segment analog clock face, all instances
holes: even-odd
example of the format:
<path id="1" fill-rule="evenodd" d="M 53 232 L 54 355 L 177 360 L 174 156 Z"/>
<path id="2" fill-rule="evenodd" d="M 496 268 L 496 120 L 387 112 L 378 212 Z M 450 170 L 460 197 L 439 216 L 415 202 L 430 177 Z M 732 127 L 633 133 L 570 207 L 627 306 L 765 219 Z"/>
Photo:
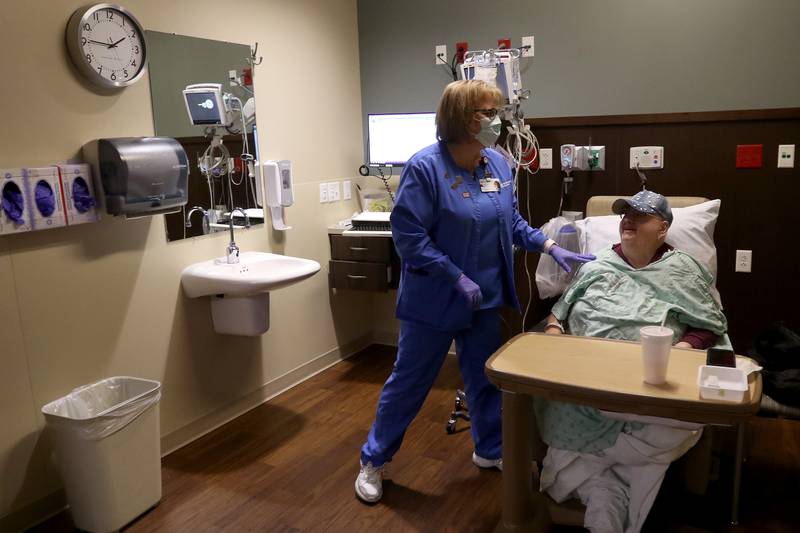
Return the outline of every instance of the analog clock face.
<path id="1" fill-rule="evenodd" d="M 129 84 L 138 79 L 143 72 L 146 65 L 146 45 L 141 27 L 135 19 L 121 7 L 104 4 L 98 4 L 82 13 L 76 12 L 70 22 L 67 35 L 70 53 L 80 70 L 93 82 L 108 87 L 121 87 Z"/>

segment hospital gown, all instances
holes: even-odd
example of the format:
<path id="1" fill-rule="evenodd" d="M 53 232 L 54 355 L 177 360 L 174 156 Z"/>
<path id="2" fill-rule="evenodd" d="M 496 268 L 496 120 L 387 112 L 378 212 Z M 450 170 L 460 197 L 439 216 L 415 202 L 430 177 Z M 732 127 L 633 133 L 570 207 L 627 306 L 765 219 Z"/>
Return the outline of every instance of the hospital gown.
<path id="1" fill-rule="evenodd" d="M 585 526 L 594 531 L 616 531 L 637 532 L 642 526 L 670 462 L 678 458 L 698 440 L 701 431 L 695 427 L 680 428 L 642 423 L 633 417 L 623 420 L 609 418 L 594 408 L 538 399 L 535 406 L 541 435 L 550 448 L 543 465 L 541 488 L 558 501 L 578 496 L 587 507 Z M 553 308 L 555 317 L 567 323 L 571 334 L 576 335 L 638 341 L 641 326 L 663 324 L 674 330 L 673 344 L 682 337 L 687 326 L 705 329 L 723 336 L 728 326 L 713 289 L 711 275 L 688 254 L 675 250 L 665 253 L 662 258 L 640 269 L 631 266 L 609 247 L 598 253 L 596 261 L 583 265 L 567 290 Z M 720 344 L 729 344 L 725 335 Z"/>

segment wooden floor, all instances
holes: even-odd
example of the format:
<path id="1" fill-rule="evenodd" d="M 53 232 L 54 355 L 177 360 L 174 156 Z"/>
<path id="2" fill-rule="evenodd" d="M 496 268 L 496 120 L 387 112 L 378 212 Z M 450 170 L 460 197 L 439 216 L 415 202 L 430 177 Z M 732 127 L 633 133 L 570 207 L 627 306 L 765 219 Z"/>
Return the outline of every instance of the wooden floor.
<path id="1" fill-rule="evenodd" d="M 384 499 L 376 505 L 361 504 L 354 495 L 353 484 L 358 471 L 359 451 L 370 426 L 381 386 L 391 370 L 395 349 L 376 345 L 316 376 L 163 459 L 163 499 L 157 507 L 126 528 L 128 532 L 280 531 L 426 531 L 491 532 L 499 520 L 501 508 L 500 472 L 479 470 L 471 464 L 472 447 L 467 424 L 460 421 L 460 432 L 447 436 L 444 425 L 453 406 L 454 392 L 461 382 L 455 360 L 449 358 L 422 411 L 407 433 L 402 448 L 388 468 Z M 800 491 L 800 422 L 759 419 L 754 422 L 745 473 L 741 526 L 728 529 L 728 464 L 723 460 L 720 480 L 712 486 L 709 496 L 692 499 L 666 485 L 644 530 L 655 531 L 799 531 L 798 506 Z M 31 531 L 63 532 L 75 530 L 67 513 L 62 513 Z"/>

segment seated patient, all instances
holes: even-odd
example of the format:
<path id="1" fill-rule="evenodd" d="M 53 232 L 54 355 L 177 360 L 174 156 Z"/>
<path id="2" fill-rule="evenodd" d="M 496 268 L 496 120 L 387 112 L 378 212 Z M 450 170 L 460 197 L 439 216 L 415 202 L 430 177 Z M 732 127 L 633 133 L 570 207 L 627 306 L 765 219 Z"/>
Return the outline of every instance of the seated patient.
<path id="1" fill-rule="evenodd" d="M 583 265 L 548 317 L 546 334 L 560 334 L 566 331 L 575 335 L 639 341 L 639 330 L 642 326 L 664 324 L 675 332 L 673 343 L 678 347 L 704 349 L 716 344 L 726 331 L 727 324 L 720 305 L 713 295 L 711 275 L 703 266 L 687 254 L 673 248 L 665 242 L 673 216 L 667 201 L 661 194 L 643 190 L 629 200 L 619 199 L 613 205 L 613 211 L 622 216 L 619 229 L 621 242 L 599 252 L 596 261 Z M 635 532 L 640 530 L 655 498 L 668 465 L 694 445 L 700 436 L 700 427 L 663 420 L 658 423 L 643 423 L 641 418 L 626 415 L 604 414 L 594 408 L 537 399 L 536 413 L 542 439 L 549 445 L 541 476 L 541 486 L 558 502 L 577 496 L 586 505 L 585 526 L 594 532 L 616 531 Z"/>

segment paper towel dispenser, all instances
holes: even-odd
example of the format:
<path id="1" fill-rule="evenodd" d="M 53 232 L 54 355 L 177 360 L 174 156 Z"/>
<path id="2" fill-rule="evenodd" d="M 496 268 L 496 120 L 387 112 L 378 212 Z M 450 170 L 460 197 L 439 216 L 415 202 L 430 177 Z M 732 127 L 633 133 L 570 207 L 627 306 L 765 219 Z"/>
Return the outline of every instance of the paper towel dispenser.
<path id="1" fill-rule="evenodd" d="M 109 214 L 129 217 L 174 212 L 187 203 L 187 188 L 189 168 L 187 155 L 179 142 L 170 137 L 131 137 L 127 138 L 98 139 L 84 146 L 84 155 L 92 167 L 100 197 L 104 202 L 106 210 Z"/>

